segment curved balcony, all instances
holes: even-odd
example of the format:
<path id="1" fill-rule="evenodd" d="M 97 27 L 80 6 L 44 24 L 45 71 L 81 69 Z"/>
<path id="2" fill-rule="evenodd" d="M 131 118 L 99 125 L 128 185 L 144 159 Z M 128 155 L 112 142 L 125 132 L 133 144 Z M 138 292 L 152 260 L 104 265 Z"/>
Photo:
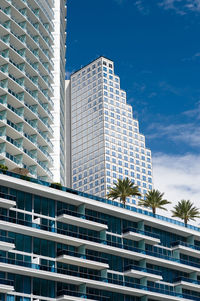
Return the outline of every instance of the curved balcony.
<path id="1" fill-rule="evenodd" d="M 141 279 L 145 277 L 149 281 L 159 281 L 163 279 L 162 277 L 162 273 L 159 271 L 152 269 L 147 268 L 143 268 L 139 266 L 136 266 L 130 265 L 126 267 L 125 267 L 124 271 L 124 275 L 127 276 L 136 278 Z"/>
<path id="2" fill-rule="evenodd" d="M 200 254 L 200 248 L 199 246 L 191 245 L 193 244 L 186 243 L 182 241 L 178 241 L 171 243 L 172 250 L 178 250 L 183 254 L 184 254 L 199 258 Z"/>
<path id="3" fill-rule="evenodd" d="M 136 241 L 144 240 L 146 243 L 151 244 L 159 244 L 160 242 L 160 240 L 159 235 L 158 235 L 154 233 L 140 230 L 135 228 L 130 227 L 123 230 L 123 234 L 122 237 L 128 239 Z"/>
<path id="4" fill-rule="evenodd" d="M 86 294 L 78 292 L 65 290 L 64 290 L 57 292 L 57 301 L 82 301 L 86 299 L 88 300 L 86 301 L 108 301 L 111 299 L 108 297 L 99 295 L 87 294 L 86 292 Z"/>
<path id="5" fill-rule="evenodd" d="M 174 286 L 180 286 L 180 284 L 182 288 L 189 290 L 200 292 L 200 281 L 196 280 L 183 277 L 178 277 L 174 279 Z"/>
<path id="6" fill-rule="evenodd" d="M 96 217 L 78 213 L 78 212 L 73 211 L 65 209 L 61 210 L 57 213 L 57 221 L 59 221 L 65 223 L 69 223 L 76 226 L 83 227 L 93 230 L 100 231 L 104 229 L 108 229 L 107 225 L 107 221 Z"/>
<path id="7" fill-rule="evenodd" d="M 0 250 L 7 251 L 9 251 L 15 248 L 14 239 L 10 238 L 6 236 L 0 236 Z"/>
<path id="8" fill-rule="evenodd" d="M 107 269 L 109 268 L 108 261 L 107 259 L 86 254 L 83 254 L 67 250 L 59 250 L 57 254 L 57 259 L 55 259 L 59 262 L 62 262 L 68 264 L 75 265 L 88 268 L 99 270 Z"/>
<path id="9" fill-rule="evenodd" d="M 5 257 L 0 257 L 0 266 L 2 271 L 10 272 L 29 276 L 42 278 L 49 279 L 56 281 L 60 281 L 66 283 L 70 282 L 78 285 L 85 282 L 88 287 L 98 288 L 106 290 L 115 289 L 114 291 L 129 294 L 134 294 L 137 296 L 143 296 L 144 294 L 154 298 L 158 300 L 168 300 L 177 301 L 185 299 L 188 300 L 200 300 L 196 299 L 192 299 L 193 295 L 182 295 L 181 293 L 177 293 L 173 290 L 168 290 L 151 286 L 146 286 L 132 282 L 125 281 L 121 281 L 109 278 L 105 279 L 97 275 L 93 275 L 72 270 L 59 268 L 56 268 L 52 266 L 46 266 L 18 260 L 12 259 Z M 161 299 L 157 299 L 158 297 Z"/>
<path id="10" fill-rule="evenodd" d="M 6 294 L 10 292 L 14 291 L 14 282 L 10 280 L 6 279 L 0 279 L 0 293 Z"/>
<path id="11" fill-rule="evenodd" d="M 3 208 L 9 209 L 15 206 L 16 206 L 16 197 L 15 197 L 11 195 L 0 192 L 0 207 Z"/>

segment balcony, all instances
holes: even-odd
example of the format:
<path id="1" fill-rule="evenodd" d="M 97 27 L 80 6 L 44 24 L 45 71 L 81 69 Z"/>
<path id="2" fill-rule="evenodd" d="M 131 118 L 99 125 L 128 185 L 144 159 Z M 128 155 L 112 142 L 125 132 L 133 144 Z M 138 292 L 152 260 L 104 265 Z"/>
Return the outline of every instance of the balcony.
<path id="1" fill-rule="evenodd" d="M 73 225 L 80 227 L 82 227 L 93 230 L 98 231 L 100 231 L 108 228 L 105 220 L 95 217 L 78 213 L 78 212 L 71 211 L 66 209 L 59 211 L 58 214 L 57 221 Z"/>
<path id="2" fill-rule="evenodd" d="M 156 300 L 168 301 L 169 300 L 175 301 L 192 300 L 196 300 L 200 301 L 200 298 L 196 299 L 191 299 L 194 297 L 190 295 L 188 296 L 177 293 L 173 290 L 168 290 L 151 286 L 145 286 L 133 282 L 121 281 L 109 278 L 107 279 L 101 277 L 97 275 L 93 275 L 72 270 L 57 268 L 57 269 L 52 266 L 47 266 L 36 264 L 29 262 L 12 259 L 5 257 L 0 257 L 0 270 L 4 272 L 11 273 L 33 277 L 36 277 L 49 280 L 56 281 L 78 285 L 85 283 L 89 287 L 111 291 L 119 292 L 119 293 L 132 295 L 137 296 L 142 296 L 146 295 Z M 74 300 L 72 299 L 62 299 L 65 300 Z"/>
<path id="3" fill-rule="evenodd" d="M 14 239 L 4 236 L 0 236 L 0 250 L 5 251 L 9 251 L 15 248 Z"/>
<path id="4" fill-rule="evenodd" d="M 0 207 L 3 208 L 9 209 L 15 206 L 16 206 L 16 198 L 14 196 L 10 195 L 0 192 Z"/>
<path id="5" fill-rule="evenodd" d="M 0 293 L 5 293 L 5 294 L 13 291 L 14 289 L 13 281 L 5 279 L 0 279 Z"/>
<path id="6" fill-rule="evenodd" d="M 174 286 L 178 286 L 181 285 L 182 287 L 182 288 L 195 291 L 200 292 L 200 281 L 196 280 L 183 277 L 179 277 L 174 280 Z"/>
<path id="7" fill-rule="evenodd" d="M 123 230 L 123 238 L 124 238 L 136 241 L 145 240 L 146 243 L 150 244 L 155 245 L 160 243 L 160 239 L 158 234 L 157 236 L 155 233 L 139 230 L 135 228 L 127 228 Z"/>
<path id="8" fill-rule="evenodd" d="M 200 254 L 200 247 L 193 245 L 180 241 L 176 241 L 171 244 L 172 250 L 180 250 L 181 253 L 184 254 L 199 258 Z"/>
<path id="9" fill-rule="evenodd" d="M 69 291 L 65 290 L 58 292 L 58 296 L 56 300 L 59 301 L 82 301 L 86 299 L 88 300 L 86 301 L 109 301 L 110 299 L 109 297 L 97 295 L 86 294 L 78 292 Z"/>
<path id="10" fill-rule="evenodd" d="M 57 260 L 58 262 L 62 262 L 68 264 L 84 267 L 99 270 L 108 269 L 109 267 L 107 259 L 102 258 L 89 255 L 85 254 L 85 255 L 78 253 L 66 250 L 60 250 L 57 255 L 58 255 Z"/>
<path id="11" fill-rule="evenodd" d="M 127 276 L 136 278 L 140 279 L 145 277 L 150 281 L 158 281 L 163 279 L 162 277 L 162 273 L 156 270 L 145 268 L 143 268 L 139 266 L 130 266 L 132 265 L 125 267 L 124 275 Z"/>

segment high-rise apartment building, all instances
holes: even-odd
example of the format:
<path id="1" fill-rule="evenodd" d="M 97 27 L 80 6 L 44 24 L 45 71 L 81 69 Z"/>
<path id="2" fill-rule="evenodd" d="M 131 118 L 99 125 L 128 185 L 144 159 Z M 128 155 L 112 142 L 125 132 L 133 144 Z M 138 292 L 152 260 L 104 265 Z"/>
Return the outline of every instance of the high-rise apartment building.
<path id="1" fill-rule="evenodd" d="M 0 301 L 144 301 L 200 301 L 200 227 L 182 224 L 176 220 L 153 214 L 148 211 L 128 205 L 124 208 L 122 204 L 59 186 L 55 190 L 52 184 L 34 179 L 21 176 L 0 170 Z"/>
<path id="2" fill-rule="evenodd" d="M 65 182 L 58 177 L 59 169 L 61 169 L 61 176 L 64 180 L 64 172 L 59 163 L 65 159 L 61 154 L 60 145 L 63 149 L 63 142 L 58 135 L 59 130 L 53 125 L 55 121 L 58 125 L 59 129 L 62 127 L 63 122 L 59 115 L 64 109 L 64 99 L 63 101 L 64 87 L 60 79 L 64 82 L 63 71 L 64 62 L 65 54 L 65 49 L 64 45 L 65 37 L 64 31 L 65 27 L 65 15 L 66 9 L 64 0 L 2 0 L 0 3 L 0 163 L 5 165 L 11 170 L 20 167 L 28 169 L 31 175 L 40 179 L 51 181 L 54 175 L 56 180 Z M 56 168 L 54 166 L 53 158 L 56 163 Z M 58 55 L 58 47 L 61 54 Z M 58 76 L 56 72 L 61 70 Z M 55 60 L 55 56 L 60 58 Z M 61 129 L 61 135 L 65 135 L 63 133 Z M 56 155 L 53 154 L 55 149 Z"/>
<path id="3" fill-rule="evenodd" d="M 125 91 L 120 88 L 120 78 L 115 74 L 113 61 L 104 57 L 100 57 L 86 66 L 71 75 L 70 87 L 67 83 L 67 94 L 66 98 L 70 98 L 71 112 L 71 141 L 71 150 L 72 172 L 71 177 L 72 187 L 79 190 L 103 197 L 108 193 L 109 189 L 118 178 L 122 179 L 126 177 L 130 178 L 139 188 L 143 195 L 150 189 L 152 189 L 152 174 L 151 151 L 145 147 L 145 137 L 139 131 L 139 127 L 138 120 L 133 118 L 132 107 L 127 104 Z M 134 204 L 136 199 L 131 199 L 127 201 Z"/>

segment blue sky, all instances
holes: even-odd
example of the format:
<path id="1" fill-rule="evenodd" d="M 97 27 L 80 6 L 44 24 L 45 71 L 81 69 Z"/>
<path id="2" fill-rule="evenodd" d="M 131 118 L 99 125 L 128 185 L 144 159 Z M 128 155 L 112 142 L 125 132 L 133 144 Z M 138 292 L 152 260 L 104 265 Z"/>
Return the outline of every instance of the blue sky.
<path id="1" fill-rule="evenodd" d="M 196 202 L 200 197 L 200 173 L 198 167 L 200 160 L 199 148 L 200 144 L 200 57 L 200 0 L 68 0 L 67 55 L 67 64 L 66 71 L 67 75 L 101 55 L 105 56 L 113 60 L 115 64 L 115 73 L 121 77 L 121 88 L 127 91 L 127 102 L 133 106 L 134 116 L 139 119 L 141 132 L 145 134 L 147 147 L 151 148 L 153 157 L 155 187 L 166 192 L 166 196 L 171 200 L 177 200 L 183 198 L 189 198 Z"/>

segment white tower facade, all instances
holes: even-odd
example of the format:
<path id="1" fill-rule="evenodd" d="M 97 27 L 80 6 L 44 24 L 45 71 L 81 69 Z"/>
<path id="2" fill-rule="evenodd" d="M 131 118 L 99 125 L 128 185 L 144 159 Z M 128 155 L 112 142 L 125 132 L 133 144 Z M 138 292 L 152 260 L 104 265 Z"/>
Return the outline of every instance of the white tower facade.
<path id="1" fill-rule="evenodd" d="M 54 66 L 53 75 L 54 79 L 54 83 L 53 87 L 54 91 L 54 95 L 53 99 L 54 105 L 54 109 L 52 113 L 54 117 L 54 122 L 52 126 L 54 132 L 54 136 L 52 142 L 54 147 L 54 151 L 52 155 L 54 162 L 53 168 L 51 170 L 53 174 L 53 180 L 62 184 L 65 184 L 65 172 L 66 174 L 65 165 L 65 135 L 66 137 L 65 118 L 66 111 L 65 102 L 65 62 L 66 44 L 65 46 L 66 38 L 66 30 L 65 32 L 66 24 L 66 0 L 55 0 L 54 3 L 54 30 L 53 34 L 54 40 L 54 59 L 53 57 Z"/>
<path id="2" fill-rule="evenodd" d="M 54 97 L 53 83 L 55 82 L 55 75 L 54 70 L 58 68 L 58 64 L 53 61 L 56 54 L 55 45 L 55 36 L 51 35 L 57 30 L 55 19 L 55 15 L 58 2 L 63 6 L 64 0 L 57 1 L 49 0 L 3 0 L 0 4 L 0 114 L 0 163 L 6 165 L 10 171 L 18 167 L 27 168 L 32 176 L 44 180 L 51 181 L 53 177 L 52 169 L 54 165 L 53 160 L 54 145 L 51 141 L 56 133 L 53 128 L 54 122 L 58 122 L 52 113 L 56 116 L 54 109 L 57 104 Z M 65 28 L 65 18 L 63 17 L 62 27 Z M 59 101 L 60 103 L 60 95 L 56 94 Z M 67 9 L 62 9 L 63 15 Z M 64 34 L 60 40 L 65 38 Z"/>
<path id="3" fill-rule="evenodd" d="M 133 181 L 139 188 L 143 195 L 152 188 L 152 170 L 151 151 L 145 147 L 145 137 L 139 131 L 139 121 L 133 118 L 132 107 L 126 103 L 126 92 L 120 88 L 120 78 L 114 72 L 114 62 L 104 57 L 101 57 L 74 73 L 71 77 L 71 91 L 70 95 L 71 105 L 71 159 L 72 163 L 71 174 L 72 188 L 103 197 L 105 197 L 109 190 L 117 180 L 127 177 Z M 127 199 L 131 203 L 136 203 L 137 199 Z"/>

